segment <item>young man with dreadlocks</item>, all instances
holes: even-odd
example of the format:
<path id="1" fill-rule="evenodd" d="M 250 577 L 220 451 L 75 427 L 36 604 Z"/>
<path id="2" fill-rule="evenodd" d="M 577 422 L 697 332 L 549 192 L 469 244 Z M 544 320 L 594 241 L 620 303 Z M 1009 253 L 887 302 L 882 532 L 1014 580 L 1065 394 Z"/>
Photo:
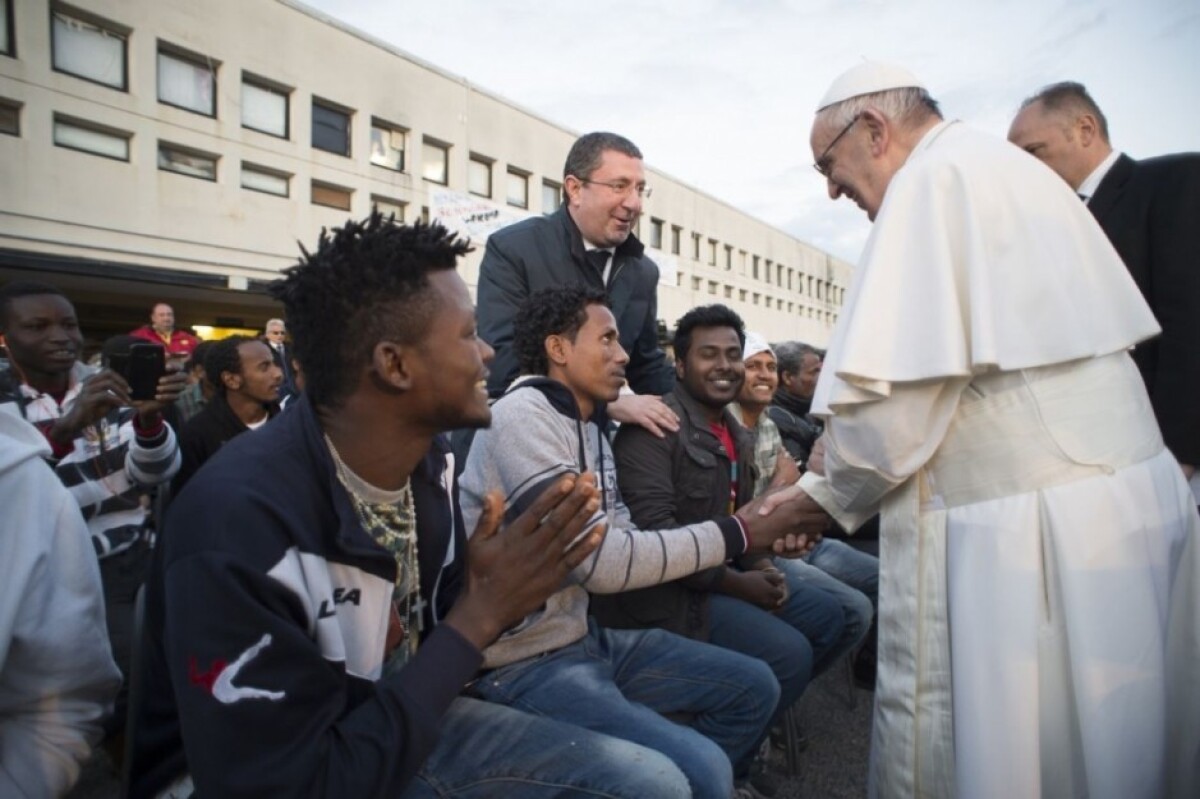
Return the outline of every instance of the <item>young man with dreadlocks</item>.
<path id="1" fill-rule="evenodd" d="M 321 235 L 317 248 L 270 288 L 286 310 L 306 384 L 302 399 L 260 431 L 231 440 L 174 500 L 161 568 L 151 581 L 148 602 L 148 682 L 133 766 L 133 794 L 148 797 L 175 788 L 211 796 L 443 797 L 468 795 L 678 797 L 690 795 L 680 770 L 657 752 L 568 725 L 458 695 L 476 675 L 484 650 L 507 628 L 537 608 L 602 540 L 603 532 L 583 528 L 599 503 L 590 474 L 554 480 L 524 512 L 506 514 L 500 497 L 491 495 L 468 546 L 448 447 L 438 434 L 452 428 L 487 426 L 491 418 L 484 386 L 492 350 L 476 336 L 473 307 L 454 265 L 470 248 L 440 226 L 399 226 L 377 214 Z"/>

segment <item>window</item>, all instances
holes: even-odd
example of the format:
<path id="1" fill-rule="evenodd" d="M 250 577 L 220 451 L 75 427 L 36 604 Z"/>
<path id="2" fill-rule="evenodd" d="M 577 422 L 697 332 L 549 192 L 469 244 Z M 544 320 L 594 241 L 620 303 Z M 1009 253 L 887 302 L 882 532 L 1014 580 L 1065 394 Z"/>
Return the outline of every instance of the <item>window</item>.
<path id="1" fill-rule="evenodd" d="M 468 163 L 468 191 L 475 195 L 491 198 L 491 173 L 492 169 L 491 160 L 472 154 Z"/>
<path id="2" fill-rule="evenodd" d="M 508 205 L 520 208 L 528 208 L 529 202 L 528 174 L 509 167 L 507 174 L 506 200 Z"/>
<path id="3" fill-rule="evenodd" d="M 727 299 L 731 299 L 733 295 L 733 287 L 728 285 L 724 286 L 724 297 Z"/>
<path id="4" fill-rule="evenodd" d="M 693 260 L 699 261 L 701 256 L 700 254 L 701 248 L 701 233 L 692 233 L 692 256 Z"/>
<path id="5" fill-rule="evenodd" d="M 708 243 L 708 256 L 707 263 L 712 266 L 716 266 L 717 260 L 717 251 L 718 241 L 709 238 Z"/>
<path id="6" fill-rule="evenodd" d="M 216 66 L 211 59 L 202 56 L 187 54 L 167 49 L 160 43 L 157 61 L 158 98 L 159 102 L 211 117 L 216 116 L 215 101 L 215 89 Z"/>
<path id="7" fill-rule="evenodd" d="M 747 299 L 747 290 L 743 289 L 739 289 L 738 296 L 739 301 L 744 303 Z"/>
<path id="8" fill-rule="evenodd" d="M 650 227 L 649 246 L 658 249 L 662 249 L 662 244 L 663 222 L 662 220 L 652 218 L 650 222 Z"/>
<path id="9" fill-rule="evenodd" d="M 318 100 L 314 97 L 312 105 L 312 147 L 321 150 L 344 156 L 350 156 L 350 113 L 346 110 Z"/>
<path id="10" fill-rule="evenodd" d="M 370 163 L 378 166 L 396 171 L 404 171 L 405 144 L 406 132 L 407 131 L 372 118 L 371 129 L 371 138 Z"/>
<path id="11" fill-rule="evenodd" d="M 708 281 L 708 293 L 711 295 L 716 295 L 719 287 L 717 281 Z"/>
<path id="12" fill-rule="evenodd" d="M 561 187 L 558 183 L 547 180 L 543 180 L 542 185 L 542 213 L 548 215 L 558 210 L 561 204 Z"/>
<path id="13" fill-rule="evenodd" d="M 430 139 L 424 139 L 422 151 L 422 176 L 424 180 L 443 185 L 448 185 L 448 156 L 449 146 Z"/>
<path id="14" fill-rule="evenodd" d="M 241 177 L 241 186 L 247 189 L 283 197 L 289 197 L 290 174 L 243 162 Z"/>
<path id="15" fill-rule="evenodd" d="M 188 176 L 212 181 L 216 181 L 216 156 L 204 153 L 164 142 L 160 142 L 158 149 L 158 169 Z"/>
<path id="16" fill-rule="evenodd" d="M 54 120 L 53 136 L 55 145 L 123 161 L 129 161 L 131 134 L 77 120 L 56 116 Z"/>
<path id="17" fill-rule="evenodd" d="M 678 255 L 681 251 L 681 242 L 682 228 L 678 226 L 673 225 L 671 231 L 671 253 Z"/>
<path id="18" fill-rule="evenodd" d="M 242 90 L 242 127 L 254 130 L 285 139 L 289 138 L 289 90 L 271 85 L 243 73 Z"/>
<path id="19" fill-rule="evenodd" d="M 752 258 L 752 278 L 756 280 L 759 279 L 760 273 L 760 256 L 754 255 Z"/>
<path id="20" fill-rule="evenodd" d="M 733 247 L 730 245 L 725 245 L 725 271 L 732 271 L 733 251 Z"/>
<path id="21" fill-rule="evenodd" d="M 20 135 L 19 119 L 20 115 L 21 104 L 4 98 L 0 98 L 0 133 L 9 135 L 18 136 Z"/>
<path id="22" fill-rule="evenodd" d="M 375 195 L 372 195 L 371 200 L 372 206 L 372 210 L 378 210 L 385 218 L 394 216 L 396 222 L 401 224 L 404 220 L 405 204 L 400 201 Z"/>
<path id="23" fill-rule="evenodd" d="M 127 30 L 90 15 L 85 19 L 72 13 L 56 10 L 52 14 L 52 63 L 53 69 L 124 91 L 127 89 Z"/>
<path id="24" fill-rule="evenodd" d="M 695 291 L 699 291 L 701 288 L 703 282 L 701 278 L 693 276 L 691 280 L 692 290 Z"/>
<path id="25" fill-rule="evenodd" d="M 13 32 L 13 0 L 0 0 L 0 54 L 8 55 L 10 56 L 15 55 L 15 46 Z"/>
<path id="26" fill-rule="evenodd" d="M 311 200 L 313 204 L 325 206 L 348 212 L 351 208 L 352 190 L 314 180 L 311 184 Z"/>
<path id="27" fill-rule="evenodd" d="M 772 261 L 769 259 L 764 259 L 764 268 L 762 276 L 763 281 L 768 283 L 771 281 L 772 267 Z"/>
<path id="28" fill-rule="evenodd" d="M 752 296 L 752 300 L 754 305 L 759 305 L 761 297 L 760 293 L 755 292 Z"/>

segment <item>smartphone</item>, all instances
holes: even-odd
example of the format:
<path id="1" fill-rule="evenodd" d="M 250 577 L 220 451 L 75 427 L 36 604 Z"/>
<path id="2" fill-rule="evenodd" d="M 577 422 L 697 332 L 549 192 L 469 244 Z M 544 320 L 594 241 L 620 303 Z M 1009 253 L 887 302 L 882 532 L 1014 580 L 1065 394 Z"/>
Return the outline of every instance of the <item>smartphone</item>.
<path id="1" fill-rule="evenodd" d="M 130 386 L 130 398 L 135 401 L 152 400 L 156 398 L 158 382 L 165 374 L 165 348 L 149 343 L 136 343 L 131 345 L 123 364 L 114 359 L 110 364 L 113 369 L 122 375 Z"/>

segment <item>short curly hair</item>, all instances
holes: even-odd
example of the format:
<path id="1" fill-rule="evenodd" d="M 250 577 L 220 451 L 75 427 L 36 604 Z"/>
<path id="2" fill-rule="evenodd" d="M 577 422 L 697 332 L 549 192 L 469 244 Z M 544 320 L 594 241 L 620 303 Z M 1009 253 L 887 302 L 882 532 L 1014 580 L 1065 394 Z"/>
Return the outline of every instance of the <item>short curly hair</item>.
<path id="1" fill-rule="evenodd" d="M 213 342 L 204 354 L 202 362 L 205 372 L 206 378 L 219 394 L 224 395 L 227 390 L 222 377 L 225 372 L 240 375 L 242 371 L 240 347 L 244 343 L 257 341 L 257 339 L 242 335 L 233 335 Z"/>
<path id="2" fill-rule="evenodd" d="M 601 289 L 580 285 L 549 287 L 533 293 L 521 306 L 514 320 L 514 348 L 523 374 L 548 375 L 549 365 L 544 342 L 550 335 L 562 335 L 573 342 L 581 327 L 587 322 L 587 306 L 597 304 L 609 307 L 608 295 Z"/>
<path id="3" fill-rule="evenodd" d="M 302 258 L 267 288 L 271 296 L 283 304 L 293 339 L 294 353 L 305 379 L 305 391 L 315 405 L 336 408 L 354 391 L 356 376 L 369 363 L 376 344 L 385 340 L 409 345 L 421 341 L 440 305 L 429 284 L 431 272 L 455 269 L 458 258 L 473 250 L 469 243 L 439 224 L 402 225 L 376 211 L 362 221 L 350 221 L 331 231 L 322 229 L 315 252 L 310 253 L 301 246 Z"/>
<path id="4" fill-rule="evenodd" d="M 693 330 L 697 328 L 724 327 L 733 328 L 736 332 L 741 346 L 745 347 L 745 332 L 744 323 L 740 316 L 730 308 L 722 304 L 713 304 L 693 308 L 678 320 L 673 343 L 676 361 L 681 363 L 685 360 L 690 349 Z"/>

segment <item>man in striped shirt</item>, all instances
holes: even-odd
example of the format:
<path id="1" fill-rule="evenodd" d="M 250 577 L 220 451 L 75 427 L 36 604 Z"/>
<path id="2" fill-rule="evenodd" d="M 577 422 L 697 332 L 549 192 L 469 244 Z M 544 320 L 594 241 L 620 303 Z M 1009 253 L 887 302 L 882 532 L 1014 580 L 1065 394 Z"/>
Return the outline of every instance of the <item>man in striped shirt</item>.
<path id="1" fill-rule="evenodd" d="M 60 290 L 47 284 L 15 281 L 0 289 L 0 329 L 11 365 L 0 374 L 0 412 L 16 413 L 35 426 L 46 438 L 52 450 L 50 464 L 81 507 L 100 565 L 113 658 L 127 675 L 135 596 L 145 577 L 154 541 L 147 496 L 156 486 L 167 483 L 180 467 L 176 436 L 161 413 L 187 385 L 183 373 L 168 374 L 159 381 L 155 400 L 132 402 L 127 382 L 113 370 L 91 368 L 78 361 L 82 339 L 73 304 Z M 124 712 L 122 695 L 110 729 L 116 728 Z"/>

